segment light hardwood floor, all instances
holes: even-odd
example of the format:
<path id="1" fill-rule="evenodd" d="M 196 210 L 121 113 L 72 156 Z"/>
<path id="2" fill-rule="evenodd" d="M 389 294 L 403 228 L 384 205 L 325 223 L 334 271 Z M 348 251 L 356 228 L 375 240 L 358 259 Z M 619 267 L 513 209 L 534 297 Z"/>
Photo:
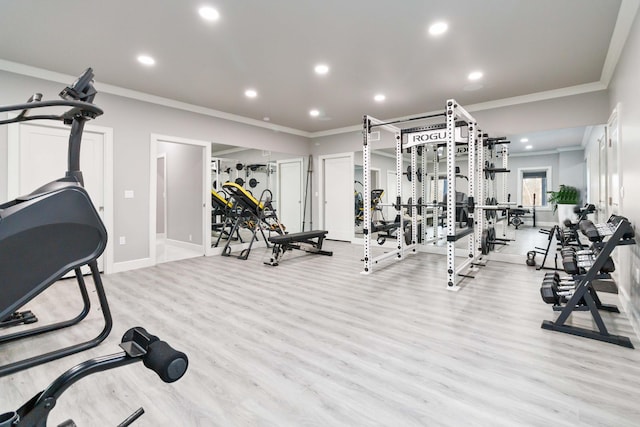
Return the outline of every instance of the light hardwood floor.
<path id="1" fill-rule="evenodd" d="M 141 405 L 147 411 L 135 426 L 619 426 L 640 426 L 640 351 L 541 329 L 541 321 L 556 317 L 549 306 L 540 301 L 539 288 L 543 273 L 520 265 L 490 262 L 457 293 L 445 290 L 445 256 L 423 253 L 410 256 L 406 261 L 379 266 L 373 275 L 362 275 L 362 247 L 338 242 L 325 242 L 333 257 L 288 253 L 278 268 L 261 264 L 269 250 L 255 248 L 248 261 L 219 257 L 199 257 L 103 277 L 114 318 L 114 332 L 97 348 L 0 379 L 0 413 L 16 408 L 66 369 L 90 357 L 118 352 L 119 337 L 131 326 L 143 326 L 190 356 L 190 367 L 183 380 L 167 385 L 140 363 L 85 378 L 67 391 L 51 415 L 50 426 L 72 417 L 79 426 L 115 426 Z M 94 314 L 74 329 L 0 347 L 0 364 L 99 332 L 101 324 Z M 74 282 L 66 281 L 52 287 L 29 306 L 43 321 L 73 316 L 79 309 Z M 630 336 L 636 348 L 640 344 L 624 314 L 602 314 L 612 333 Z M 577 313 L 573 324 L 592 326 L 589 313 Z M 617 295 L 602 294 L 604 302 L 618 303 Z"/>

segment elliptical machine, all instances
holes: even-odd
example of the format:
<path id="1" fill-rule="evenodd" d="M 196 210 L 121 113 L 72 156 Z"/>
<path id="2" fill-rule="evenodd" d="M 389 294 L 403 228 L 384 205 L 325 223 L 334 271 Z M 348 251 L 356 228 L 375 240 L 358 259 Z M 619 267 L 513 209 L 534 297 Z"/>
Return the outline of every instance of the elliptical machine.
<path id="1" fill-rule="evenodd" d="M 91 359 L 73 367 L 57 378 L 45 389 L 34 396 L 17 410 L 0 414 L 0 427 L 47 427 L 48 416 L 64 392 L 76 382 L 89 375 L 142 361 L 146 367 L 154 371 L 164 382 L 169 383 L 175 382 L 186 373 L 188 366 L 188 358 L 186 354 L 176 350 L 156 336 L 149 334 L 144 328 L 136 327 L 127 331 L 123 336 L 120 346 L 123 352 Z M 144 410 L 140 408 L 117 427 L 127 427 L 143 414 Z M 57 427 L 75 427 L 76 425 L 72 420 L 68 420 Z"/>
<path id="2" fill-rule="evenodd" d="M 84 305 L 83 310 L 73 319 L 1 336 L 0 344 L 65 328 L 76 324 L 86 317 L 90 309 L 90 302 L 81 269 L 85 265 L 89 267 L 99 301 L 104 323 L 102 331 L 91 340 L 11 363 L 0 367 L 0 377 L 9 374 L 67 356 L 96 346 L 106 338 L 111 331 L 112 319 L 96 261 L 103 252 L 107 243 L 106 229 L 87 192 L 83 187 L 84 182 L 80 168 L 80 151 L 82 135 L 86 121 L 97 117 L 104 112 L 92 103 L 97 91 L 93 87 L 93 71 L 89 67 L 75 82 L 60 93 L 61 100 L 41 101 L 42 94 L 35 94 L 26 103 L 0 107 L 0 112 L 19 112 L 17 116 L 0 121 L 0 125 L 35 120 L 57 120 L 71 126 L 68 147 L 68 164 L 65 176 L 47 184 L 26 195 L 0 205 L 0 324 L 21 319 L 22 313 L 15 312 L 73 269 L 74 270 Z M 53 107 L 67 107 L 66 111 L 61 114 L 28 114 L 33 110 Z"/>

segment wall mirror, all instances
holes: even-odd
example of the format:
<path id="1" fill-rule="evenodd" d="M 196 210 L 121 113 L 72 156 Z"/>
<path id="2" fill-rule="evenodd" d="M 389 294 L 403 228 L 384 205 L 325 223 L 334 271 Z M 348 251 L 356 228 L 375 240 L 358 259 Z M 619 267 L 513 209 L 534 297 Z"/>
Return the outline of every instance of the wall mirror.
<path id="1" fill-rule="evenodd" d="M 309 212 L 309 207 L 305 205 L 305 194 L 308 159 L 283 153 L 217 144 L 213 144 L 211 155 L 212 224 L 212 247 L 224 247 L 227 242 L 232 246 L 248 242 L 253 232 L 248 229 L 250 225 L 237 218 L 234 213 L 223 210 L 225 203 L 233 204 L 233 200 L 223 186 L 224 182 L 233 182 L 241 186 L 257 200 L 261 202 L 270 201 L 279 220 L 286 232 L 298 232 L 302 230 L 305 221 L 310 220 L 304 211 Z M 237 220 L 239 224 L 237 231 L 230 236 L 233 225 Z M 267 236 L 269 230 L 264 230 Z M 306 201 L 310 201 L 309 194 Z"/>

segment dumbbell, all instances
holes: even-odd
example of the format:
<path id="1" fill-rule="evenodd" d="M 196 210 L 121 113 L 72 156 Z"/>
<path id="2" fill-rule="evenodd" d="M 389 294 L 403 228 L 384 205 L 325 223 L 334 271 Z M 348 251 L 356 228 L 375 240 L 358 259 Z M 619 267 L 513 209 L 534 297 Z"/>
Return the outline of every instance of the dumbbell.
<path id="1" fill-rule="evenodd" d="M 562 258 L 562 262 L 563 268 L 565 272 L 571 275 L 575 275 L 580 274 L 581 270 L 575 257 L 571 256 L 567 256 Z"/>
<path id="2" fill-rule="evenodd" d="M 565 302 L 572 296 L 575 291 L 575 285 L 559 285 L 553 280 L 545 280 L 542 284 L 540 290 L 542 299 L 545 303 L 550 304 L 558 305 Z"/>

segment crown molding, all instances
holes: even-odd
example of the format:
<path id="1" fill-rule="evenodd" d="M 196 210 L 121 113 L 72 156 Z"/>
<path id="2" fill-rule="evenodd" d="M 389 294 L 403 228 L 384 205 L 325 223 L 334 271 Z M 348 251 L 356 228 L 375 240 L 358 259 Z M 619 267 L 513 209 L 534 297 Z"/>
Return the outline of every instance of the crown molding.
<path id="1" fill-rule="evenodd" d="M 128 98 L 163 106 L 196 113 L 258 127 L 274 131 L 287 133 L 308 138 L 312 135 L 308 132 L 270 123 L 208 108 L 153 95 L 96 81 L 96 86 L 100 92 Z M 65 74 L 17 63 L 0 59 L 0 70 L 59 83 L 67 84 L 71 81 L 78 77 Z"/>

